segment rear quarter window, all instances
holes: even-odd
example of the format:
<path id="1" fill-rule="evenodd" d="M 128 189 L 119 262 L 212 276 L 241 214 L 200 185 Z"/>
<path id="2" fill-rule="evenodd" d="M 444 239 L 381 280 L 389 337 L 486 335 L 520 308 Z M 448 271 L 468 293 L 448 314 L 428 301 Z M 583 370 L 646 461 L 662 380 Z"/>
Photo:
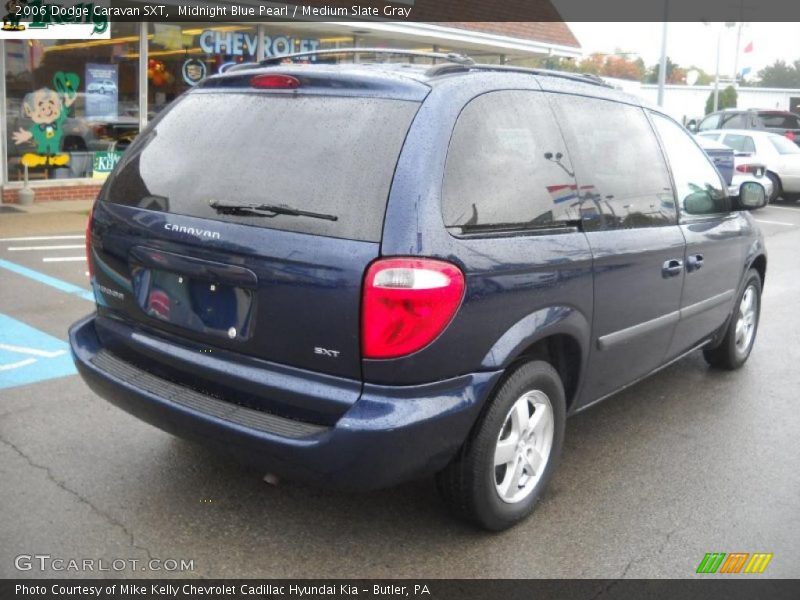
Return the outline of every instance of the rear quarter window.
<path id="1" fill-rule="evenodd" d="M 790 129 L 800 129 L 800 123 L 796 115 L 789 113 L 759 113 L 758 117 L 763 127 L 769 128 Z"/>
<path id="2" fill-rule="evenodd" d="M 126 153 L 104 190 L 104 200 L 114 203 L 214 220 L 349 239 L 379 241 L 390 187 L 400 151 L 419 104 L 415 102 L 377 98 L 344 97 L 215 91 L 190 93 L 175 104 L 164 116 L 156 121 Z M 299 210 L 337 216 L 335 221 L 300 216 L 276 215 L 264 217 L 220 214 L 208 205 L 212 202 L 283 205 Z"/>
<path id="3" fill-rule="evenodd" d="M 501 90 L 487 93 L 472 100 L 462 111 L 455 126 L 450 142 L 444 176 L 442 209 L 445 226 L 456 235 L 492 230 L 530 230 L 564 226 L 568 221 L 580 218 L 580 205 L 572 169 L 563 140 L 544 93 L 533 91 Z"/>

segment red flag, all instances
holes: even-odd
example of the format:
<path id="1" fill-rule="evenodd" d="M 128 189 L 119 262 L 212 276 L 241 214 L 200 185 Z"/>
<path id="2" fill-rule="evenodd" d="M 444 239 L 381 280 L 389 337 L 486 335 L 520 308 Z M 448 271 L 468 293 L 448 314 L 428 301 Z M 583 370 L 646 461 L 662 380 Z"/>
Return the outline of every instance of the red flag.
<path id="1" fill-rule="evenodd" d="M 753 42 L 749 42 L 745 47 L 743 51 L 745 53 L 749 53 L 753 51 Z"/>

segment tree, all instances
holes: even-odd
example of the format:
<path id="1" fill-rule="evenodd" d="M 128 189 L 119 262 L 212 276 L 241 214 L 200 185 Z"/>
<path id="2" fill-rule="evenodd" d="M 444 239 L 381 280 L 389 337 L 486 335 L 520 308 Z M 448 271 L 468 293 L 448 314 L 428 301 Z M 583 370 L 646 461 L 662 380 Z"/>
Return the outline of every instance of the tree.
<path id="1" fill-rule="evenodd" d="M 597 53 L 595 53 L 583 59 L 578 64 L 578 72 L 587 74 L 602 75 L 605 63 L 606 62 L 605 55 Z"/>
<path id="2" fill-rule="evenodd" d="M 719 92 L 718 101 L 718 110 L 726 108 L 735 108 L 737 105 L 737 93 L 734 87 L 729 85 Z M 706 102 L 705 111 L 705 115 L 713 112 L 714 93 L 712 89 Z"/>
<path id="3" fill-rule="evenodd" d="M 680 67 L 668 57 L 666 59 L 666 82 L 672 84 L 685 82 L 686 70 Z M 660 64 L 655 64 L 648 72 L 646 82 L 649 83 L 658 83 L 660 68 Z"/>
<path id="4" fill-rule="evenodd" d="M 686 69 L 686 73 L 693 70 L 698 72 L 698 77 L 695 85 L 708 85 L 714 82 L 714 76 L 706 72 L 701 68 L 694 66 L 692 66 Z"/>
<path id="5" fill-rule="evenodd" d="M 607 57 L 602 71 L 602 75 L 615 78 L 639 81 L 643 79 L 645 72 L 645 67 L 641 58 L 633 61 L 621 56 L 612 56 Z"/>
<path id="6" fill-rule="evenodd" d="M 773 64 L 766 67 L 758 72 L 761 87 L 800 88 L 800 60 L 795 60 L 791 65 L 782 60 L 776 60 Z"/>

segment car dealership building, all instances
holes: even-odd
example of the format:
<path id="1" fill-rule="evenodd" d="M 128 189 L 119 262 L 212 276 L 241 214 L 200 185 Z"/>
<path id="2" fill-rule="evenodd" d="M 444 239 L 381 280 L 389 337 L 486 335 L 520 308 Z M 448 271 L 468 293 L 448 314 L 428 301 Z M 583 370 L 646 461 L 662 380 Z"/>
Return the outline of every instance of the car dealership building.
<path id="1" fill-rule="evenodd" d="M 169 103 L 204 78 L 235 64 L 296 52 L 352 47 L 376 47 L 466 53 L 481 62 L 523 64 L 538 56 L 579 57 L 581 47 L 567 25 L 560 22 L 474 23 L 345 22 L 225 23 L 207 21 L 171 23 L 111 22 L 107 39 L 33 39 L 5 31 L 0 39 L 0 129 L 5 133 L 0 140 L 0 181 L 3 203 L 16 203 L 26 175 L 37 201 L 94 198 L 104 177 L 136 134 Z M 56 109 L 42 108 L 48 100 Z"/>

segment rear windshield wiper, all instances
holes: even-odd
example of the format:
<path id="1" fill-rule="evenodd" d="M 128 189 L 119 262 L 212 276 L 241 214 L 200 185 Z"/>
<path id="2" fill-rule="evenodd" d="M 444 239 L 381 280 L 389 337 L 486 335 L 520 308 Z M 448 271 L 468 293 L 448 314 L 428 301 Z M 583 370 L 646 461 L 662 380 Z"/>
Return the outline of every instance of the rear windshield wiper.
<path id="1" fill-rule="evenodd" d="M 334 215 L 302 210 L 284 205 L 232 203 L 226 203 L 213 200 L 209 202 L 209 206 L 218 212 L 224 214 L 248 216 L 273 217 L 277 215 L 300 216 L 334 221 L 338 221 L 338 216 Z"/>

